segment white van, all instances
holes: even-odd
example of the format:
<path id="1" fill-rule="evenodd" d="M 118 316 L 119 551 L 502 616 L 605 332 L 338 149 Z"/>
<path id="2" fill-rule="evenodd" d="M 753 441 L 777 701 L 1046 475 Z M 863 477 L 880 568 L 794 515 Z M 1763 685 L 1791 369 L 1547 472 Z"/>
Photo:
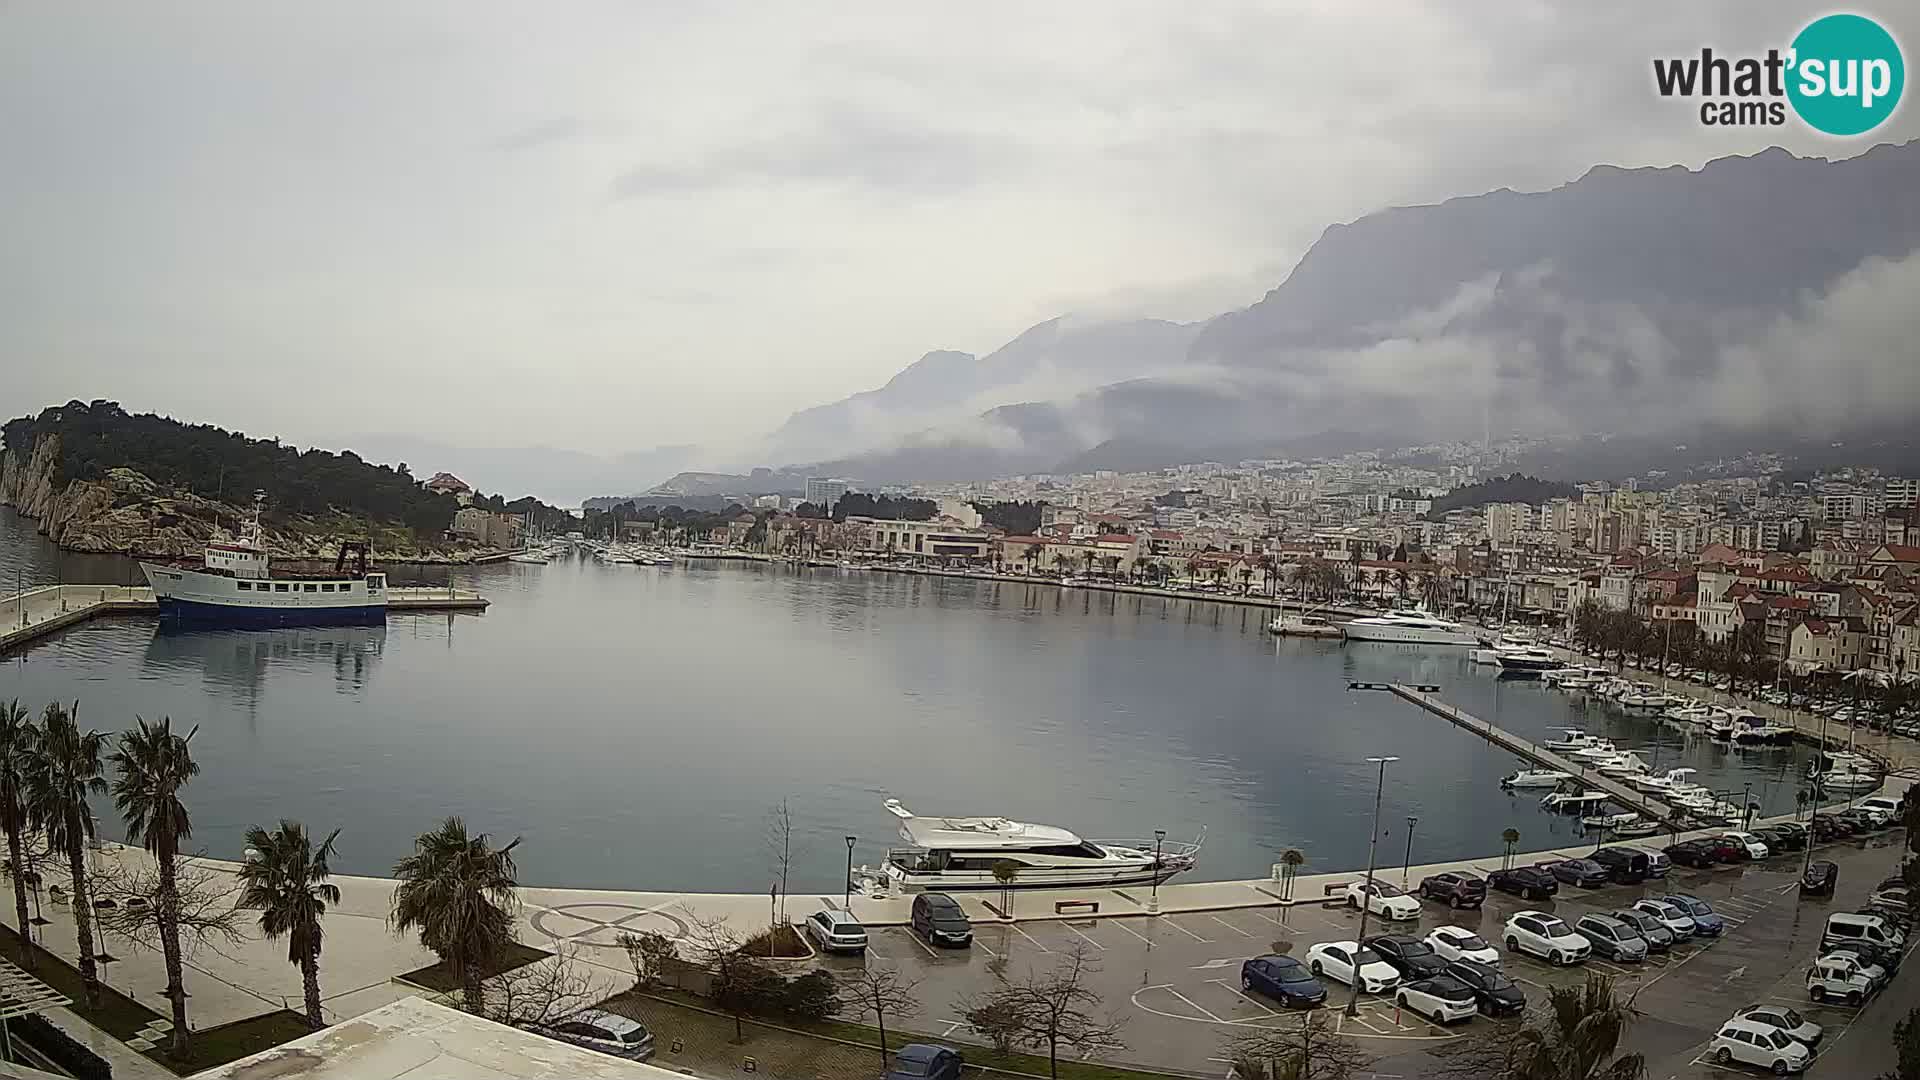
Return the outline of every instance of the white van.
<path id="1" fill-rule="evenodd" d="M 1900 814 L 1900 801 L 1896 798 L 1875 795 L 1862 799 L 1855 803 L 1856 807 L 1883 812 L 1891 819 L 1897 821 Z"/>
<path id="2" fill-rule="evenodd" d="M 1823 957 L 1816 960 L 1807 973 L 1806 985 L 1811 999 L 1818 1003 L 1830 998 L 1842 1000 L 1851 1005 L 1859 1005 L 1876 990 L 1876 984 L 1857 963 L 1846 957 Z"/>
<path id="3" fill-rule="evenodd" d="M 1829 916 L 1820 947 L 1824 950 L 1843 942 L 1860 942 L 1896 951 L 1904 945 L 1905 937 L 1889 920 L 1877 915 L 1843 912 Z"/>

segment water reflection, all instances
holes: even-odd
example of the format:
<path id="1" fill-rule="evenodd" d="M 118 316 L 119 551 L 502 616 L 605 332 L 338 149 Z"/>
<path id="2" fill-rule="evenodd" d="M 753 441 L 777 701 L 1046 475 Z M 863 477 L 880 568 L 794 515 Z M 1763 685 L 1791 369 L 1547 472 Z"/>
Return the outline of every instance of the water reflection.
<path id="1" fill-rule="evenodd" d="M 329 673 L 336 692 L 360 693 L 374 672 L 385 648 L 388 626 L 294 627 L 259 630 L 224 630 L 180 627 L 157 619 L 155 630 L 141 657 L 142 670 L 156 677 L 177 677 L 180 673 L 198 674 L 210 694 L 240 693 L 242 700 L 255 702 L 275 667 L 302 674 Z"/>

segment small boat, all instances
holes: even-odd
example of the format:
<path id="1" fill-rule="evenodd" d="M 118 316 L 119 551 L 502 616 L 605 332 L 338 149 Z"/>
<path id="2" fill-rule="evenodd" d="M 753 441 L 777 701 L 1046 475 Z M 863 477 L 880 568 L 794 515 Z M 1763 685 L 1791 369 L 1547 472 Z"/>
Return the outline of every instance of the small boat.
<path id="1" fill-rule="evenodd" d="M 1588 746 L 1570 751 L 1568 756 L 1589 762 L 1599 763 L 1618 756 L 1620 752 L 1609 739 L 1596 739 Z"/>
<path id="2" fill-rule="evenodd" d="M 1503 647 L 1495 649 L 1495 658 L 1503 672 L 1523 672 L 1536 673 L 1564 667 L 1564 662 L 1559 659 L 1548 649 L 1530 645 L 1522 647 Z"/>
<path id="3" fill-rule="evenodd" d="M 1666 718 L 1679 722 L 1702 726 L 1708 725 L 1716 711 L 1713 707 L 1697 702 L 1688 702 L 1682 705 L 1669 705 L 1664 714 Z"/>
<path id="4" fill-rule="evenodd" d="M 1564 793 L 1556 792 L 1546 796 L 1539 802 L 1542 808 L 1551 811 L 1567 813 L 1581 813 L 1599 808 L 1609 800 L 1610 796 L 1604 793 Z"/>
<path id="5" fill-rule="evenodd" d="M 1280 636 L 1332 639 L 1343 638 L 1344 632 L 1323 616 L 1304 611 L 1291 614 L 1283 610 L 1268 622 L 1267 630 L 1271 633 Z"/>
<path id="6" fill-rule="evenodd" d="M 1640 819 L 1640 815 L 1634 812 L 1627 811 L 1618 813 L 1609 814 L 1584 816 L 1581 820 L 1584 827 L 1611 830 L 1623 826 L 1632 824 Z"/>
<path id="7" fill-rule="evenodd" d="M 1658 795 L 1668 795 L 1687 788 L 1696 787 L 1687 778 L 1695 773 L 1695 769 L 1688 767 L 1680 767 L 1669 770 L 1660 776 L 1645 776 L 1628 778 L 1626 782 L 1637 790 Z"/>
<path id="8" fill-rule="evenodd" d="M 1507 775 L 1500 782 L 1502 787 L 1512 789 L 1537 788 L 1551 788 L 1558 787 L 1560 783 L 1574 779 L 1573 775 L 1563 771 L 1539 769 L 1521 769 Z"/>
<path id="9" fill-rule="evenodd" d="M 513 554 L 508 557 L 508 561 L 513 563 L 537 565 L 547 565 L 550 561 L 546 554 L 528 549 Z"/>
<path id="10" fill-rule="evenodd" d="M 1611 761 L 1603 761 L 1599 766 L 1599 772 L 1603 775 L 1616 779 L 1627 780 L 1633 777 L 1648 775 L 1651 771 L 1649 765 L 1632 750 L 1620 754 Z"/>
<path id="11" fill-rule="evenodd" d="M 1668 698 L 1655 687 L 1646 683 L 1635 683 L 1616 699 L 1623 708 L 1641 710 L 1655 710 L 1664 709 L 1668 703 Z"/>
<path id="12" fill-rule="evenodd" d="M 1815 779 L 1815 783 L 1824 790 L 1835 792 L 1851 793 L 1872 790 L 1880 786 L 1882 778 L 1876 773 L 1851 769 L 1838 769 L 1819 774 Z"/>
<path id="13" fill-rule="evenodd" d="M 1560 729 L 1566 737 L 1562 739 L 1545 741 L 1543 745 L 1548 749 L 1563 752 L 1584 749 L 1595 744 L 1596 738 L 1579 729 Z"/>

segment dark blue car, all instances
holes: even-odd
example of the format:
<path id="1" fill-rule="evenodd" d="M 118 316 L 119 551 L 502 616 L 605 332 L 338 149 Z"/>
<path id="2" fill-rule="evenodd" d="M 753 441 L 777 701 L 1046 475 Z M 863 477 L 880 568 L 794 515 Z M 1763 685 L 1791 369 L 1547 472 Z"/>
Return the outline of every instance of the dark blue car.
<path id="1" fill-rule="evenodd" d="M 895 1052 L 893 1067 L 887 1071 L 883 1080 L 959 1080 L 963 1073 L 964 1061 L 960 1053 L 949 1047 L 916 1043 L 903 1046 Z"/>
<path id="2" fill-rule="evenodd" d="M 1665 899 L 1679 906 L 1689 914 L 1694 921 L 1697 935 L 1716 937 L 1724 930 L 1724 921 L 1711 907 L 1706 901 L 1689 894 L 1669 894 Z"/>
<path id="3" fill-rule="evenodd" d="M 1309 1008 L 1325 1003 L 1327 988 L 1296 959 L 1282 955 L 1268 955 L 1250 959 L 1242 964 L 1242 989 L 1248 991 L 1256 991 L 1289 1007 Z"/>

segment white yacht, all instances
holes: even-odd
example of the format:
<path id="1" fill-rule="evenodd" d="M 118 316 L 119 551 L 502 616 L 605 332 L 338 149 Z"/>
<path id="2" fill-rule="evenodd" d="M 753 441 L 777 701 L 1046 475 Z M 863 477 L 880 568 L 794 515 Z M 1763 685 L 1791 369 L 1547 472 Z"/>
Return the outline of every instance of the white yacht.
<path id="1" fill-rule="evenodd" d="M 535 565 L 547 565 L 550 560 L 546 553 L 529 548 L 509 556 L 508 561 L 513 563 Z"/>
<path id="2" fill-rule="evenodd" d="M 1850 769 L 1841 769 L 1820 774 L 1816 779 L 1816 783 L 1824 790 L 1832 792 L 1853 793 L 1868 791 L 1878 788 L 1882 782 L 1882 778 L 1875 773 Z"/>
<path id="3" fill-rule="evenodd" d="M 1495 659 L 1503 672 L 1526 672 L 1537 673 L 1566 666 L 1550 650 L 1542 647 L 1529 645 L 1521 647 L 1502 647 L 1495 650 Z"/>
<path id="4" fill-rule="evenodd" d="M 1610 760 L 1618 756 L 1622 752 L 1608 739 L 1594 739 L 1590 745 L 1569 751 L 1568 756 L 1590 763 L 1597 763 Z"/>
<path id="5" fill-rule="evenodd" d="M 903 892 L 1048 888 L 1071 886 L 1115 887 L 1163 882 L 1195 865 L 1201 843 L 1160 842 L 1157 852 L 1154 840 L 1088 841 L 1065 829 L 992 817 L 917 817 L 896 799 L 888 799 L 884 807 L 900 821 L 900 836 L 913 847 L 889 850 L 883 869 L 855 874 L 868 882 L 879 881 Z M 1014 864 L 1016 875 L 1008 887 L 995 878 L 994 867 L 1002 862 Z"/>
<path id="6" fill-rule="evenodd" d="M 1712 707 L 1696 701 L 1670 704 L 1665 711 L 1666 717 L 1677 722 L 1687 723 L 1699 726 L 1706 726 L 1712 718 L 1716 710 Z"/>
<path id="7" fill-rule="evenodd" d="M 1268 632 L 1281 636 L 1320 638 L 1340 638 L 1344 636 L 1343 631 L 1324 616 L 1305 611 L 1289 613 L 1284 610 L 1269 621 Z"/>
<path id="8" fill-rule="evenodd" d="M 1584 813 L 1596 810 L 1607 802 L 1610 797 L 1604 793 L 1553 793 L 1544 797 L 1540 803 L 1543 809 L 1567 813 Z"/>
<path id="9" fill-rule="evenodd" d="M 1595 745 L 1597 738 L 1579 729 L 1560 729 L 1565 738 L 1547 740 L 1542 745 L 1551 750 L 1562 752 L 1585 749 Z"/>
<path id="10" fill-rule="evenodd" d="M 1693 768 L 1687 767 L 1672 768 L 1660 776 L 1645 776 L 1629 778 L 1626 783 L 1640 791 L 1658 795 L 1667 795 L 1699 787 L 1687 779 L 1697 771 Z"/>
<path id="11" fill-rule="evenodd" d="M 1600 773 L 1611 778 L 1626 780 L 1636 776 L 1650 775 L 1651 767 L 1633 751 L 1629 750 L 1608 761 L 1602 761 L 1598 768 Z"/>
<path id="12" fill-rule="evenodd" d="M 1439 617 L 1420 609 L 1410 609 L 1354 619 L 1339 625 L 1351 641 L 1454 646 L 1475 646 L 1481 644 L 1481 639 L 1464 624 Z"/>
<path id="13" fill-rule="evenodd" d="M 1572 774 L 1563 771 L 1539 769 L 1521 769 L 1507 775 L 1501 779 L 1501 787 L 1514 789 L 1537 788 L 1553 788 L 1565 781 L 1573 779 Z"/>
<path id="14" fill-rule="evenodd" d="M 1657 710 L 1664 709 L 1668 703 L 1668 697 L 1650 683 L 1635 683 L 1617 698 L 1620 705 L 1628 709 Z"/>

